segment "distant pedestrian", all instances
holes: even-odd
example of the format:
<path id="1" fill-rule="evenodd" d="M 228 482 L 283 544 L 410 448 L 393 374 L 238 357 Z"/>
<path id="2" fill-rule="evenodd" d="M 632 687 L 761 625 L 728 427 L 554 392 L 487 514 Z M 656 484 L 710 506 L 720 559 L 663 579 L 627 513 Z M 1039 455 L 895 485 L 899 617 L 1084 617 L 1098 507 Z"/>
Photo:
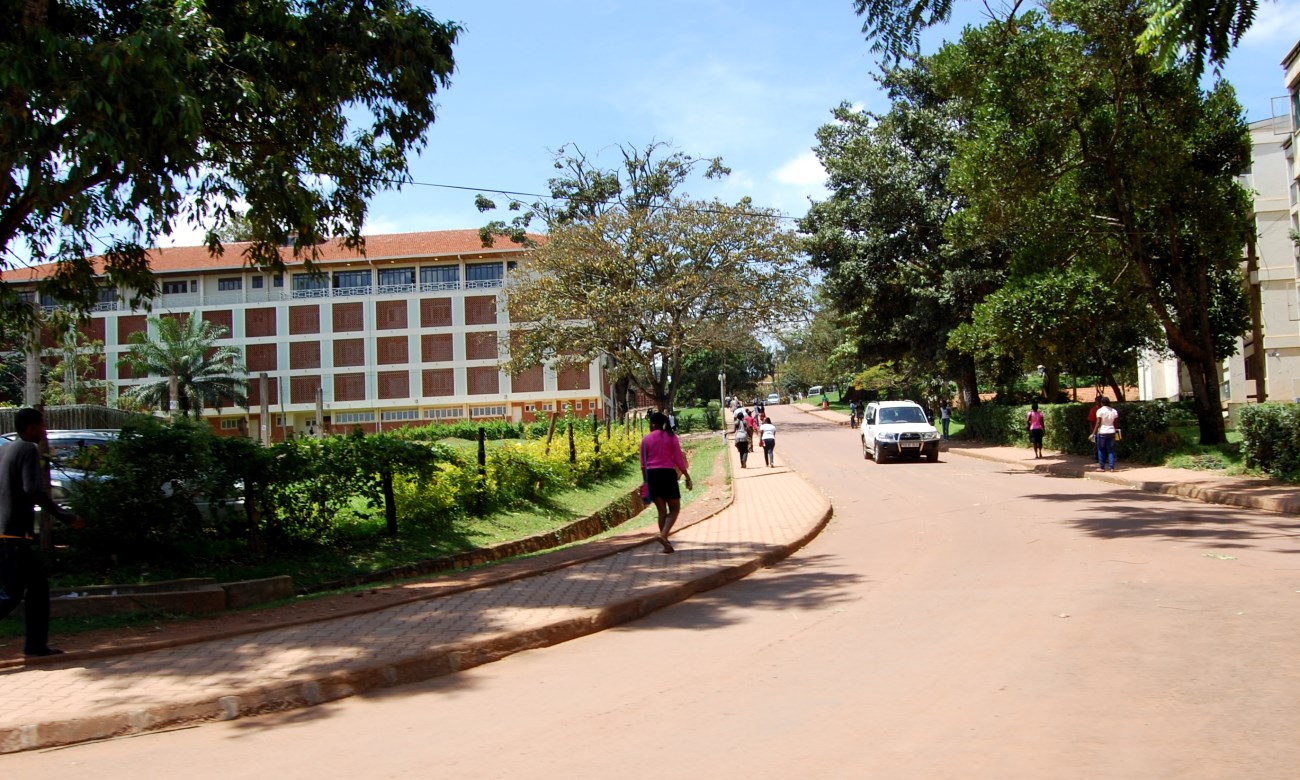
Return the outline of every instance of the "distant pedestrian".
<path id="1" fill-rule="evenodd" d="M 1117 423 L 1119 412 L 1110 406 L 1105 396 L 1098 398 L 1098 407 L 1094 424 L 1093 433 L 1097 449 L 1099 469 L 1103 471 L 1108 470 L 1115 471 L 1116 456 L 1115 449 L 1115 442 L 1118 430 Z"/>
<path id="2" fill-rule="evenodd" d="M 738 451 L 742 468 L 746 468 L 748 455 L 750 451 L 750 433 L 743 421 L 738 421 L 734 427 L 734 443 Z"/>
<path id="3" fill-rule="evenodd" d="M 48 646 L 50 607 L 48 578 L 42 561 L 35 548 L 35 505 L 77 529 L 84 527 L 82 521 L 56 504 L 49 495 L 40 461 L 39 443 L 45 438 L 45 425 L 41 411 L 24 407 L 15 413 L 14 424 L 18 438 L 0 450 L 0 618 L 7 616 L 20 602 L 24 602 L 25 641 L 24 654 L 28 656 L 49 656 L 63 653 Z"/>
<path id="4" fill-rule="evenodd" d="M 949 401 L 944 400 L 940 408 L 940 417 L 942 429 L 942 436 L 945 441 L 949 439 L 949 432 L 951 417 L 951 407 Z"/>
<path id="5" fill-rule="evenodd" d="M 684 476 L 687 490 L 693 489 L 692 481 L 680 442 L 670 429 L 668 417 L 661 412 L 656 411 L 650 415 L 650 432 L 643 438 L 640 449 L 640 458 L 650 500 L 654 503 L 658 513 L 659 541 L 665 553 L 675 552 L 668 537 L 680 513 L 680 489 L 678 483 L 679 474 Z"/>
<path id="6" fill-rule="evenodd" d="M 1045 430 L 1044 420 L 1044 416 L 1040 409 L 1037 401 L 1031 403 L 1031 409 L 1027 417 L 1028 432 L 1029 438 L 1035 454 L 1035 458 L 1042 458 L 1042 447 Z"/>
<path id="7" fill-rule="evenodd" d="M 760 438 L 764 453 L 765 464 L 769 467 L 774 467 L 774 453 L 776 433 L 776 426 L 771 422 L 770 418 L 765 416 L 762 423 L 759 427 Z"/>

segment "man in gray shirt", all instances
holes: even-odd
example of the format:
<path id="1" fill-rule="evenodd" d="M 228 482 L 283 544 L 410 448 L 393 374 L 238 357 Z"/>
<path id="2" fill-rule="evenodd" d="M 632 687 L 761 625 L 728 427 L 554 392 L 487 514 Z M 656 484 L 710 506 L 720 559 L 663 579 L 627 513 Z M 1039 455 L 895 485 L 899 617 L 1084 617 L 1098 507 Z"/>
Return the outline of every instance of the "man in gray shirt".
<path id="1" fill-rule="evenodd" d="M 47 646 L 50 614 L 48 578 L 42 561 L 35 548 L 35 505 L 77 528 L 84 527 L 79 518 L 57 506 L 48 493 L 41 465 L 38 444 L 45 436 L 44 420 L 40 410 L 25 408 L 16 412 L 14 421 L 18 439 L 0 449 L 0 620 L 12 612 L 20 601 L 24 602 L 25 632 L 24 653 L 29 656 L 57 655 L 63 652 Z"/>

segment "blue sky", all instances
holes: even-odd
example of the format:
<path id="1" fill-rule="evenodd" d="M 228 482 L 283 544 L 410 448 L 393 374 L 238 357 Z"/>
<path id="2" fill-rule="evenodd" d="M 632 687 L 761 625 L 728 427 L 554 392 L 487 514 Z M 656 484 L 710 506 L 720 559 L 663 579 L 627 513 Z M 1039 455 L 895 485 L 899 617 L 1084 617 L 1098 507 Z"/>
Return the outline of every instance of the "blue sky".
<path id="1" fill-rule="evenodd" d="M 451 87 L 440 95 L 440 115 L 428 134 L 428 147 L 410 166 L 416 182 L 469 187 L 469 191 L 413 185 L 375 198 L 365 232 L 379 233 L 479 227 L 489 218 L 473 209 L 474 191 L 515 190 L 542 194 L 553 171 L 551 150 L 572 142 L 611 167 L 617 163 L 617 143 L 642 146 L 656 139 L 701 157 L 721 156 L 734 174 L 722 183 L 692 182 L 688 194 L 734 201 L 744 196 L 797 217 L 805 213 L 808 196 L 822 197 L 821 172 L 811 154 L 815 132 L 841 100 L 878 110 L 886 106 L 873 80 L 877 60 L 863 40 L 851 0 L 812 0 L 803 4 L 762 0 L 669 0 L 638 4 L 593 0 L 555 0 L 539 3 L 452 0 L 422 3 L 436 18 L 461 22 L 466 29 L 455 51 L 457 67 Z M 1300 0 L 1264 1 L 1256 24 L 1225 68 L 1251 121 L 1270 116 L 1270 97 L 1285 94 L 1279 62 L 1300 36 Z M 957 0 L 954 23 L 928 37 L 928 48 L 957 35 L 962 24 L 982 22 L 983 4 L 974 0 Z"/>

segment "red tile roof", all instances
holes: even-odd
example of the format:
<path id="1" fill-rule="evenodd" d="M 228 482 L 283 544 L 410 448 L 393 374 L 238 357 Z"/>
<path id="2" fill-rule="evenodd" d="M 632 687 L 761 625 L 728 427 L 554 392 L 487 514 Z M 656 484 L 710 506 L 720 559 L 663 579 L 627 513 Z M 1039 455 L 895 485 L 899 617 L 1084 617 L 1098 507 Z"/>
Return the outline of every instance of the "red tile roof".
<path id="1" fill-rule="evenodd" d="M 420 258 L 456 256 L 469 260 L 524 250 L 506 238 L 496 236 L 493 247 L 484 248 L 477 229 L 373 235 L 365 237 L 365 255 L 345 248 L 335 241 L 321 245 L 315 263 L 326 264 L 362 261 L 379 262 Z M 244 258 L 245 242 L 225 243 L 223 255 L 213 257 L 204 246 L 152 249 L 149 253 L 150 266 L 156 274 L 201 272 L 222 270 L 237 271 L 250 267 Z M 8 269 L 0 277 L 10 282 L 36 281 L 52 275 L 55 264 L 44 264 L 27 268 Z M 287 266 L 301 266 L 303 261 L 292 256 L 292 251 L 287 248 L 280 252 Z M 94 260 L 97 271 L 103 268 L 103 259 L 97 256 Z M 529 234 L 536 241 L 544 241 L 544 236 Z"/>

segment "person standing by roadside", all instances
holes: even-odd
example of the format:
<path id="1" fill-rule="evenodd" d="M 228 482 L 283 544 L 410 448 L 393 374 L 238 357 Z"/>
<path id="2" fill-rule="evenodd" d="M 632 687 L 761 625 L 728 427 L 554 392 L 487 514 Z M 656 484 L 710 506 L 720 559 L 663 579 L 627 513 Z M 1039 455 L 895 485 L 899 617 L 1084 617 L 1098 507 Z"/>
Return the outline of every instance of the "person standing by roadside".
<path id="1" fill-rule="evenodd" d="M 776 431 L 776 427 L 771 421 L 769 417 L 764 416 L 763 421 L 759 428 L 761 443 L 764 453 L 765 464 L 769 467 L 774 467 L 774 452 Z"/>
<path id="2" fill-rule="evenodd" d="M 684 475 L 687 490 L 693 489 L 692 479 L 678 438 L 672 433 L 667 416 L 660 412 L 653 412 L 650 417 L 650 432 L 643 438 L 640 449 L 641 466 L 644 473 L 649 496 L 658 511 L 659 541 L 665 553 L 671 553 L 675 550 L 667 538 L 680 513 L 680 489 L 678 483 L 679 475 Z"/>
<path id="3" fill-rule="evenodd" d="M 940 417 L 942 429 L 942 437 L 945 441 L 949 440 L 949 431 L 951 416 L 950 401 L 944 400 L 941 405 L 940 410 Z"/>
<path id="4" fill-rule="evenodd" d="M 1108 400 L 1104 396 L 1098 398 L 1098 407 L 1093 429 L 1093 435 L 1095 440 L 1100 471 L 1106 471 L 1108 466 L 1110 471 L 1115 471 L 1116 456 L 1115 451 L 1115 443 L 1117 432 L 1118 411 L 1109 406 Z"/>
<path id="5" fill-rule="evenodd" d="M 1039 406 L 1037 401 L 1031 403 L 1031 409 L 1027 416 L 1028 432 L 1029 438 L 1035 454 L 1035 458 L 1042 458 L 1042 445 L 1045 432 L 1044 417 L 1043 413 L 1039 410 Z"/>
<path id="6" fill-rule="evenodd" d="M 49 514 L 79 529 L 85 526 L 79 518 L 57 506 L 48 493 L 40 460 L 39 442 L 44 439 L 46 431 L 41 411 L 25 407 L 15 412 L 14 423 L 18 438 L 0 450 L 0 619 L 14 610 L 20 601 L 24 603 L 25 640 L 24 654 L 28 656 L 49 656 L 63 653 L 48 646 L 50 608 L 48 576 L 36 547 L 36 537 L 34 505 L 38 505 Z"/>
<path id="7" fill-rule="evenodd" d="M 739 453 L 741 468 L 746 468 L 748 455 L 750 451 L 750 438 L 748 429 L 742 420 L 738 420 L 734 426 L 734 443 Z"/>

